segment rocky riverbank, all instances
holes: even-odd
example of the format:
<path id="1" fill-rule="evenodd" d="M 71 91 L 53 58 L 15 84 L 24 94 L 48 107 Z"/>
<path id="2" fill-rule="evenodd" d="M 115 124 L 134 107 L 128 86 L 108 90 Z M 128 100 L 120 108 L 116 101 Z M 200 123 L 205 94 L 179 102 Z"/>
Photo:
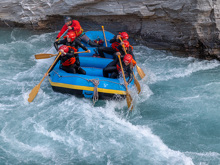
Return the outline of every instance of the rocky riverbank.
<path id="1" fill-rule="evenodd" d="M 199 1 L 193 0 L 151 0 L 147 1 L 139 0 L 133 1 L 135 0 L 84 0 L 78 1 L 58 0 L 54 1 L 50 0 L 38 0 L 40 1 L 26 0 L 19 1 L 17 0 L 10 0 L 6 1 L 0 2 L 0 15 L 1 21 L 0 26 L 16 26 L 28 28 L 33 28 L 37 30 L 59 30 L 63 24 L 63 18 L 67 15 L 71 16 L 75 19 L 79 20 L 85 30 L 100 30 L 102 24 L 104 25 L 106 30 L 109 30 L 113 32 L 124 31 L 128 31 L 136 43 L 140 43 L 158 49 L 162 49 L 187 53 L 188 55 L 204 59 L 216 59 L 220 60 L 220 38 L 219 34 L 220 26 L 220 0 L 203 0 Z"/>

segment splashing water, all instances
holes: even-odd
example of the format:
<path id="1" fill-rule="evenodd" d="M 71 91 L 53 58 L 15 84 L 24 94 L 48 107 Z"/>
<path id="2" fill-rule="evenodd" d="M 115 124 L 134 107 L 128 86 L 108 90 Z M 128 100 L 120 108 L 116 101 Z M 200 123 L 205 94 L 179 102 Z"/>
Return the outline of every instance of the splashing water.
<path id="1" fill-rule="evenodd" d="M 94 107 L 91 100 L 53 92 L 48 80 L 44 81 L 38 94 L 34 101 L 29 104 L 27 100 L 30 92 L 39 82 L 54 59 L 34 60 L 34 54 L 45 52 L 51 47 L 57 33 L 46 33 L 42 34 L 22 29 L 0 29 L 1 38 L 0 45 L 1 52 L 0 61 L 1 70 L 0 101 L 0 164 L 101 164 L 200 164 L 220 164 L 220 133 L 219 129 L 220 123 L 219 103 L 220 97 L 220 78 L 218 72 L 220 63 L 216 61 L 201 61 L 197 59 L 175 57 L 169 52 L 153 50 L 143 46 L 134 47 L 137 63 L 145 72 L 148 77 L 140 81 L 142 91 L 140 95 L 136 94 L 135 90 L 131 92 L 135 102 L 135 107 L 133 113 L 128 113 L 126 107 L 126 101 L 121 102 L 111 101 L 100 101 Z"/>

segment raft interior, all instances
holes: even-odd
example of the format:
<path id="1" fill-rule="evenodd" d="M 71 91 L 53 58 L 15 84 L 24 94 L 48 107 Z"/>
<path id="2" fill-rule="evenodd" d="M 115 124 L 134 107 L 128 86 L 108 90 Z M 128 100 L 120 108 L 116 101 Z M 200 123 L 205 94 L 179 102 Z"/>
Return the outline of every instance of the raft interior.
<path id="1" fill-rule="evenodd" d="M 107 58 L 103 58 L 93 57 L 93 54 L 95 54 L 96 47 L 90 47 L 86 43 L 82 43 L 92 52 L 88 53 L 83 53 L 79 54 L 79 58 L 81 67 L 86 71 L 86 75 L 78 74 L 68 73 L 59 68 L 60 64 L 59 61 L 50 73 L 49 78 L 50 83 L 54 91 L 64 93 L 72 94 L 81 97 L 90 98 L 94 98 L 94 88 L 95 90 L 95 97 L 98 91 L 98 99 L 116 99 L 125 98 L 126 94 L 126 91 L 122 77 L 121 79 L 115 79 L 103 77 L 103 69 L 113 60 L 111 55 L 105 54 Z M 90 31 L 85 33 L 91 40 L 100 39 L 104 40 L 104 37 L 102 31 Z M 106 31 L 105 33 L 107 40 L 108 47 L 110 45 L 109 40 L 115 36 L 111 33 Z M 134 84 L 134 80 L 127 86 L 131 88 Z M 83 51 L 80 47 L 79 52 Z M 102 45 L 105 46 L 105 43 Z"/>

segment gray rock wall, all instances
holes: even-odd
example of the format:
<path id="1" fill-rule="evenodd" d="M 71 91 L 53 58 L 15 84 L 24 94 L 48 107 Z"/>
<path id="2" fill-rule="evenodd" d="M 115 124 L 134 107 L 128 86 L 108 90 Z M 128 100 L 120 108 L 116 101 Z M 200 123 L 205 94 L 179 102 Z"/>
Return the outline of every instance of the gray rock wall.
<path id="1" fill-rule="evenodd" d="M 148 1 L 140 0 L 19 0 L 1 0 L 0 5 L 0 17 L 3 22 L 1 25 L 6 24 L 12 24 L 14 22 L 36 28 L 51 28 L 55 29 L 60 27 L 63 23 L 63 16 L 70 15 L 81 21 L 83 28 L 88 28 L 89 24 L 97 24 L 97 27 L 101 25 L 105 25 L 106 29 L 118 31 L 125 30 L 129 32 L 137 41 L 141 41 L 142 43 L 155 48 L 172 50 L 177 51 L 186 51 L 190 55 L 202 58 L 220 58 L 219 44 L 220 38 L 220 0 L 146 0 Z"/>

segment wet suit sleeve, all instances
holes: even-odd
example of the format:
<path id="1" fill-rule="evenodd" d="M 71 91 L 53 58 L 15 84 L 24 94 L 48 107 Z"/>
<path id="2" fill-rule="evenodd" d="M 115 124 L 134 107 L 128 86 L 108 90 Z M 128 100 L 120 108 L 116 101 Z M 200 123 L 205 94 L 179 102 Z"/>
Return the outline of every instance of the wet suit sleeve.
<path id="1" fill-rule="evenodd" d="M 135 61 L 135 57 L 132 49 L 129 47 L 129 51 L 128 49 L 127 53 L 132 55 L 132 56 Z"/>
<path id="2" fill-rule="evenodd" d="M 79 46 L 80 47 L 84 50 L 87 51 L 89 50 L 78 40 L 75 40 L 77 50 Z M 78 54 L 75 54 L 76 62 L 76 64 L 79 68 L 80 64 L 79 58 Z"/>
<path id="3" fill-rule="evenodd" d="M 129 84 L 133 79 L 133 68 L 131 64 L 128 68 L 128 74 L 129 78 L 127 82 Z"/>
<path id="4" fill-rule="evenodd" d="M 110 40 L 110 44 L 111 43 L 117 42 L 120 43 L 120 40 L 115 38 L 117 38 L 117 36 L 116 34 L 113 38 L 113 39 Z"/>
<path id="5" fill-rule="evenodd" d="M 117 48 L 121 54 L 121 58 L 123 58 L 125 54 L 123 50 L 121 45 L 120 44 Z M 117 51 L 116 53 L 115 51 L 114 56 L 117 57 L 117 53 L 116 55 Z"/>
<path id="6" fill-rule="evenodd" d="M 72 57 L 74 57 L 75 53 L 74 55 L 74 50 L 70 48 L 68 53 L 65 53 L 67 54 L 63 57 L 66 57 L 68 59 Z"/>
<path id="7" fill-rule="evenodd" d="M 117 47 L 119 51 L 121 54 L 121 58 L 123 58 L 125 54 L 125 53 L 122 46 L 120 45 Z"/>
<path id="8" fill-rule="evenodd" d="M 76 45 L 76 48 L 81 47 L 83 50 L 88 51 L 88 50 L 80 41 L 76 39 L 75 41 Z"/>
<path id="9" fill-rule="evenodd" d="M 58 49 L 58 45 L 62 44 L 66 44 L 67 40 L 68 39 L 63 39 L 65 40 L 61 40 L 54 42 L 54 46 L 57 51 L 58 51 L 59 47 Z"/>

